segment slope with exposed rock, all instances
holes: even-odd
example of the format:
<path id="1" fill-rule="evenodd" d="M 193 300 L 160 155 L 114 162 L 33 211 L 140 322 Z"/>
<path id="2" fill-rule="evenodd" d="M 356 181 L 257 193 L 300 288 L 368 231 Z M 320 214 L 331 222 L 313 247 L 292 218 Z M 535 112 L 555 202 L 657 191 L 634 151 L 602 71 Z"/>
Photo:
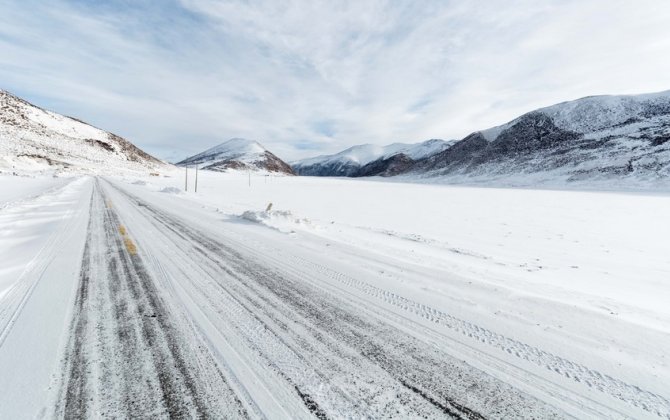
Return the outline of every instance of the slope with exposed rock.
<path id="1" fill-rule="evenodd" d="M 355 146 L 335 155 L 314 157 L 293 163 L 293 167 L 299 175 L 326 176 L 399 176 L 404 180 L 455 183 L 477 183 L 501 185 L 563 185 L 573 183 L 636 187 L 668 186 L 670 182 L 670 91 L 651 94 L 620 96 L 594 96 L 558 104 L 527 113 L 503 125 L 472 133 L 459 141 L 445 142 L 433 140 L 412 146 L 399 144 L 384 146 L 363 145 Z M 412 154 L 412 149 L 422 152 Z"/>
<path id="2" fill-rule="evenodd" d="M 61 115 L 38 107 L 5 91 L 0 90 L 0 170 L 9 171 L 78 171 L 102 173 L 123 171 L 144 172 L 157 171 L 166 167 L 165 163 L 153 157 L 119 136 L 94 127 L 74 118 Z"/>
<path id="3" fill-rule="evenodd" d="M 431 156 L 408 169 L 408 174 L 456 182 L 488 182 L 492 180 L 519 185 L 574 182 L 614 182 L 629 185 L 650 185 L 667 182 L 670 176 L 670 91 L 660 93 L 630 96 L 596 96 L 563 103 L 530 112 L 504 125 L 473 133 L 447 150 Z"/>

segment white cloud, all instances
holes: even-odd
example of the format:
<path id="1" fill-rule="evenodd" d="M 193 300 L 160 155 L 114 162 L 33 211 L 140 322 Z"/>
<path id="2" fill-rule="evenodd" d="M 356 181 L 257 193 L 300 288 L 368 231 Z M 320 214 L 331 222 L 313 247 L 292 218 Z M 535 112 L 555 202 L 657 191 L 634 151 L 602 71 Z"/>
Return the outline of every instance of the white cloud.
<path id="1" fill-rule="evenodd" d="M 235 135 L 257 138 L 282 157 L 290 159 L 318 153 L 336 151 L 361 142 L 417 141 L 429 138 L 460 138 L 472 131 L 496 125 L 539 106 L 592 94 L 633 93 L 669 89 L 670 59 L 670 3 L 664 0 L 557 0 L 540 2 L 528 0 L 496 1 L 354 1 L 350 2 L 182 0 L 180 4 L 138 7 L 125 2 L 106 7 L 59 2 L 9 2 L 0 18 L 0 75 L 6 88 L 59 105 L 57 110 L 74 114 L 125 136 L 153 152 L 169 157 L 196 152 Z"/>

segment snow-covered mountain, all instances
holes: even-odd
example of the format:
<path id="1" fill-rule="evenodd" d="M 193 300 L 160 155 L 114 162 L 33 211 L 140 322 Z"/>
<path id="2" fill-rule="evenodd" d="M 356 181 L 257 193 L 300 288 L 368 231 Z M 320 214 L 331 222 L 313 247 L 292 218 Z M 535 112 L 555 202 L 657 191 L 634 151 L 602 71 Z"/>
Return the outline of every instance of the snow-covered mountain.
<path id="1" fill-rule="evenodd" d="M 475 132 L 455 143 L 432 140 L 413 146 L 398 144 L 383 147 L 370 145 L 356 146 L 335 155 L 317 157 L 296 162 L 292 166 L 300 175 L 333 176 L 401 176 L 415 180 L 420 178 L 433 182 L 466 183 L 481 183 L 501 185 L 563 185 L 571 182 L 609 184 L 628 187 L 670 185 L 670 91 L 651 94 L 620 96 L 595 96 L 557 104 L 527 113 L 503 125 Z"/>
<path id="2" fill-rule="evenodd" d="M 414 176 L 436 177 L 449 182 L 491 182 L 521 185 L 554 184 L 569 182 L 608 182 L 631 186 L 669 183 L 670 179 L 670 91 L 660 93 L 629 96 L 595 96 L 558 104 L 527 113 L 503 125 L 471 134 L 448 149 L 418 162 L 405 172 Z"/>
<path id="3" fill-rule="evenodd" d="M 79 120 L 42 109 L 0 89 L 0 171 L 62 171 L 113 172 L 124 171 L 155 172 L 164 168 L 168 165 L 151 156 L 124 139 L 116 135 L 91 126 Z"/>
<path id="4" fill-rule="evenodd" d="M 416 161 L 440 152 L 446 149 L 455 142 L 436 139 L 433 139 L 414 144 L 396 143 L 384 146 L 368 144 L 353 146 L 337 154 L 320 156 L 293 162 L 291 167 L 300 175 L 325 176 L 358 176 L 381 175 L 393 175 L 398 170 L 412 164 Z"/>
<path id="5" fill-rule="evenodd" d="M 204 169 L 216 171 L 225 171 L 228 169 L 240 169 L 265 170 L 271 172 L 294 174 L 290 166 L 268 150 L 257 141 L 240 138 L 233 138 L 223 143 L 176 163 L 181 166 L 188 165 L 199 165 Z"/>

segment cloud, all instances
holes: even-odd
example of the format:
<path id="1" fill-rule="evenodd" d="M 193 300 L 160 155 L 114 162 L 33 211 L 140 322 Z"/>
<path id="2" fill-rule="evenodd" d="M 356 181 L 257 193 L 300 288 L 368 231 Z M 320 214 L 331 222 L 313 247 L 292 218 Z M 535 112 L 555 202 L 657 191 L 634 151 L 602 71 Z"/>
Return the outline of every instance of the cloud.
<path id="1" fill-rule="evenodd" d="M 3 87 L 62 113 L 68 113 L 125 136 L 158 156 L 176 158 L 200 151 L 230 137 L 257 138 L 282 157 L 289 159 L 340 150 L 358 143 L 385 143 L 433 138 L 459 138 L 475 130 L 502 123 L 536 107 L 588 95 L 608 93 L 636 93 L 668 89 L 670 41 L 670 3 L 663 0 L 642 0 L 634 3 L 622 0 L 474 1 L 232 1 L 215 0 L 75 2 L 6 1 L 0 19 L 0 75 Z"/>

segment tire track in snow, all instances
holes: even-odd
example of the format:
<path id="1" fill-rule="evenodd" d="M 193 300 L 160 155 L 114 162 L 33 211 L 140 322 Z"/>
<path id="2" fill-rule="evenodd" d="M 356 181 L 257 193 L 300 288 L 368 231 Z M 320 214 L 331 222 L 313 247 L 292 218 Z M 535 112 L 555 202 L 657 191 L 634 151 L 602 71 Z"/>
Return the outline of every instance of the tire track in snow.
<path id="1" fill-rule="evenodd" d="M 245 248 L 247 252 L 260 254 L 259 250 L 266 250 L 263 254 L 268 259 L 274 259 L 277 266 L 290 267 L 289 271 L 299 275 L 304 271 L 315 272 L 344 286 L 344 290 L 354 290 L 393 306 L 406 312 L 458 333 L 466 338 L 486 345 L 540 367 L 558 375 L 619 400 L 631 406 L 658 417 L 670 419 L 670 401 L 665 397 L 643 389 L 636 385 L 628 383 L 580 364 L 510 338 L 426 305 L 411 300 L 390 291 L 385 290 L 294 254 L 271 248 L 264 243 L 247 241 L 246 245 L 238 242 L 238 247 Z"/>
<path id="2" fill-rule="evenodd" d="M 91 200 L 91 216 L 72 322 L 69 342 L 63 362 L 59 401 L 55 408 L 54 416 L 70 418 L 95 417 L 247 417 L 243 407 L 228 385 L 212 358 L 189 325 L 180 324 L 163 301 L 153 279 L 149 276 L 139 255 L 129 252 L 119 231 L 119 219 L 114 209 L 104 205 L 104 197 L 96 179 Z"/>
<path id="3" fill-rule="evenodd" d="M 52 232 L 34 257 L 27 265 L 14 285 L 0 299 L 0 347 L 2 345 L 31 295 L 58 252 L 61 246 L 67 243 L 70 238 L 67 234 L 75 223 L 74 214 L 78 211 L 71 207 L 58 218 L 62 221 L 57 229 Z M 35 208 L 39 216 L 40 207 L 53 200 L 61 197 L 72 189 L 77 181 L 70 181 L 64 185 L 52 188 L 39 195 L 20 201 L 20 208 L 10 208 L 1 216 L 5 217 L 13 211 L 22 213 L 22 219 L 26 217 L 24 207 Z"/>
<path id="4" fill-rule="evenodd" d="M 289 336 L 297 330 L 303 331 L 303 337 L 290 337 L 291 344 L 308 355 L 312 354 L 309 347 L 322 343 L 327 346 L 322 357 L 341 357 L 349 351 L 354 351 L 353 360 L 338 360 L 339 365 L 358 363 L 379 367 L 395 381 L 396 388 L 412 393 L 413 399 L 420 398 L 444 416 L 460 418 L 483 418 L 482 414 L 470 407 L 477 406 L 496 416 L 509 416 L 533 413 L 539 417 L 557 416 L 556 412 L 533 398 L 463 363 L 453 360 L 451 356 L 422 342 L 398 329 L 373 318 L 367 317 L 340 296 L 332 296 L 306 282 L 289 278 L 282 273 L 256 262 L 263 259 L 243 253 L 241 244 L 228 244 L 186 224 L 180 219 L 165 212 L 118 188 L 119 192 L 128 198 L 159 231 L 169 232 L 170 244 L 184 243 L 184 252 L 199 253 L 203 258 L 197 262 L 199 267 L 211 267 L 213 280 L 219 272 L 219 285 L 239 301 L 248 304 L 239 311 L 255 312 L 265 319 L 263 327 L 271 330 L 279 328 L 284 336 Z M 320 402 L 324 395 L 311 392 L 312 397 Z M 336 376 L 344 373 L 332 369 L 324 372 Z M 316 343 L 304 344 L 304 340 L 309 334 Z M 233 281 L 220 281 L 221 276 L 230 277 Z M 253 347 L 255 340 L 251 339 L 248 345 Z M 317 363 L 318 369 L 328 369 Z M 281 323 L 289 324 L 281 330 Z"/>
<path id="5" fill-rule="evenodd" d="M 392 292 L 374 286 L 364 281 L 356 279 L 296 255 L 271 248 L 264 244 L 247 239 L 243 242 L 235 241 L 228 244 L 235 248 L 235 253 L 229 258 L 247 260 L 254 259 L 268 261 L 274 259 L 277 267 L 293 274 L 297 277 L 305 277 L 306 273 L 317 273 L 342 285 L 345 289 L 354 290 L 393 306 L 413 316 L 417 316 L 459 334 L 469 340 L 484 344 L 494 349 L 545 369 L 557 375 L 618 400 L 630 406 L 661 418 L 670 418 L 670 401 L 663 396 L 646 390 L 580 364 L 508 337 L 428 306 L 411 300 Z M 190 229 L 177 218 L 152 207 L 151 211 L 159 218 L 164 218 L 164 222 L 179 226 L 179 232 Z M 206 233 L 200 232 L 191 239 L 197 241 L 207 237 Z M 150 207 L 136 197 L 123 192 L 138 204 Z M 215 242 L 211 247 L 216 254 L 224 245 Z M 278 255 L 272 256 L 279 251 Z"/>
<path id="6" fill-rule="evenodd" d="M 670 401 L 660 395 L 650 392 L 577 363 L 502 335 L 423 304 L 418 303 L 394 293 L 366 283 L 294 255 L 286 255 L 296 265 L 308 266 L 344 285 L 434 323 L 454 331 L 468 338 L 493 347 L 531 363 L 618 399 L 630 405 L 662 418 L 670 418 Z"/>

